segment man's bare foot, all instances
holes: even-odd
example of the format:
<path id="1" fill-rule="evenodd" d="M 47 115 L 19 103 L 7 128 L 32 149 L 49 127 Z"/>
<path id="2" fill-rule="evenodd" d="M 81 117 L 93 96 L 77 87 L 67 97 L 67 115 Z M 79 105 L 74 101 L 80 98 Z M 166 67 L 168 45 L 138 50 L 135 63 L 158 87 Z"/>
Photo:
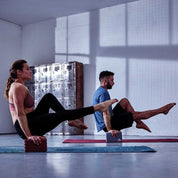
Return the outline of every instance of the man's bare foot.
<path id="1" fill-rule="evenodd" d="M 162 113 L 166 115 L 167 113 L 168 115 L 168 113 L 172 107 L 176 105 L 176 103 L 172 103 L 168 104 L 162 107 L 163 111 Z"/>
<path id="2" fill-rule="evenodd" d="M 115 99 L 110 99 L 112 100 L 108 100 L 104 102 L 98 104 L 94 106 L 94 110 L 96 111 L 100 111 L 104 112 L 108 110 L 109 106 L 110 106 L 119 100 Z"/>
<path id="3" fill-rule="evenodd" d="M 75 119 L 77 120 L 72 120 L 68 121 L 68 125 L 72 127 L 76 127 L 80 129 L 87 129 L 88 127 L 79 119 Z"/>
<path id="4" fill-rule="evenodd" d="M 140 120 L 138 122 L 137 120 L 136 127 L 136 128 L 141 129 L 143 129 L 149 132 L 151 132 L 151 131 L 147 125 L 145 124 Z"/>

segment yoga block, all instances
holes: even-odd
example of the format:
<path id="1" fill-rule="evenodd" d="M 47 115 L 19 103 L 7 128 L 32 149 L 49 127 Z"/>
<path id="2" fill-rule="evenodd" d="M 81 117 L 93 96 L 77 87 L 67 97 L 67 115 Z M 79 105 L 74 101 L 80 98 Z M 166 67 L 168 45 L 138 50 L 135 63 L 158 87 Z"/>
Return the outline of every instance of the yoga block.
<path id="1" fill-rule="evenodd" d="M 106 132 L 106 141 L 107 143 L 112 142 L 122 142 L 122 133 L 120 130 L 119 133 L 117 137 L 113 137 L 111 133 L 110 132 Z"/>
<path id="2" fill-rule="evenodd" d="M 34 144 L 32 140 L 30 139 L 25 139 L 24 142 L 24 148 L 25 152 L 46 152 L 47 150 L 47 141 L 46 137 L 41 137 L 41 139 L 42 143 L 38 145 Z"/>

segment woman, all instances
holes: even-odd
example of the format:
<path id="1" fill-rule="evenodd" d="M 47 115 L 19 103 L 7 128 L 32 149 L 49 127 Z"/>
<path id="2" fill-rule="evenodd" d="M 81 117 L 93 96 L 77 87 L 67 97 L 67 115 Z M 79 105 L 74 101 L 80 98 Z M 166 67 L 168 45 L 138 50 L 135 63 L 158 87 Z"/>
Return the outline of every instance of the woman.
<path id="1" fill-rule="evenodd" d="M 35 110 L 34 107 L 34 100 L 26 86 L 23 84 L 27 80 L 31 80 L 31 75 L 32 73 L 28 64 L 25 60 L 19 60 L 14 62 L 11 66 L 10 72 L 10 76 L 7 81 L 5 92 L 5 96 L 9 103 L 10 112 L 11 114 L 14 126 L 17 132 L 22 139 L 32 139 L 35 144 L 41 144 L 41 136 L 55 128 L 58 125 L 65 120 L 69 120 L 69 121 L 73 120 L 78 119 L 87 115 L 92 114 L 96 111 L 102 111 L 105 116 L 106 114 L 109 120 L 110 118 L 108 110 L 109 106 L 116 102 L 118 100 L 114 99 L 92 106 L 73 110 L 65 110 L 63 106 L 59 102 L 56 97 L 49 93 L 44 96 L 39 103 Z M 49 113 L 49 108 L 54 109 L 55 113 Z M 72 121 L 71 124 L 72 126 Z"/>

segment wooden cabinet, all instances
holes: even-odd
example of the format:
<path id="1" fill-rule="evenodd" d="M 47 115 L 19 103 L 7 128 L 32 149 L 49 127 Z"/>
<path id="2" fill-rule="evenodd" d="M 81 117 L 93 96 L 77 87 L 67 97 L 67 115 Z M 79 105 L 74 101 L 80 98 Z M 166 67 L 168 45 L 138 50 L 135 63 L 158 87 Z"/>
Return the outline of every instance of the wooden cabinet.
<path id="1" fill-rule="evenodd" d="M 83 64 L 78 62 L 70 62 L 68 63 L 57 63 L 47 64 L 36 66 L 31 66 L 31 69 L 33 74 L 32 79 L 30 82 L 26 83 L 26 85 L 35 99 L 35 105 L 36 107 L 40 100 L 46 93 L 51 93 L 55 95 L 60 102 L 64 107 L 66 109 L 74 109 L 83 107 Z M 62 123 L 49 133 L 54 134 L 83 134 L 83 130 L 73 127 L 69 126 L 67 120 Z M 83 118 L 80 118 L 81 121 L 83 121 Z M 49 112 L 53 112 L 52 110 Z"/>

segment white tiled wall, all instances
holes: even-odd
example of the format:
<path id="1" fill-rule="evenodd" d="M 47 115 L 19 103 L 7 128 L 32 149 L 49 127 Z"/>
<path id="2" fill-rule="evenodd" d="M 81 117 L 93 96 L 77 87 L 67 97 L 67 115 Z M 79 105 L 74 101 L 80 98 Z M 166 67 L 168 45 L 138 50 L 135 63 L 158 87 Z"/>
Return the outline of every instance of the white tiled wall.
<path id="1" fill-rule="evenodd" d="M 136 110 L 144 110 L 156 108 L 170 102 L 178 102 L 178 48 L 177 44 L 178 40 L 178 12 L 177 14 L 178 1 L 174 0 L 142 0 L 129 3 L 92 11 L 88 13 L 84 13 L 64 18 L 68 21 L 68 25 L 63 27 L 67 29 L 66 42 L 58 46 L 67 44 L 67 50 L 56 51 L 56 59 L 65 54 L 58 54 L 67 51 L 66 58 L 71 61 L 73 59 L 84 63 L 84 99 L 85 105 L 89 105 L 92 100 L 92 96 L 95 90 L 99 86 L 98 77 L 99 73 L 103 70 L 109 70 L 115 72 L 115 86 L 110 91 L 111 97 L 115 97 L 119 99 L 123 97 L 128 97 Z M 178 122 L 176 118 L 178 114 L 177 105 L 170 112 L 167 116 L 161 115 L 155 117 L 146 122 L 152 131 L 151 135 L 178 135 L 176 126 Z M 135 129 L 135 124 L 133 127 L 122 131 L 124 134 L 133 135 L 147 135 L 146 131 Z M 90 129 L 85 133 L 91 133 L 95 131 L 93 116 L 86 116 L 85 121 Z M 61 26 L 60 20 L 65 19 L 58 18 L 57 28 Z M 63 40 L 65 35 L 61 37 L 57 36 L 58 40 Z M 60 49 L 66 48 L 62 46 Z"/>

